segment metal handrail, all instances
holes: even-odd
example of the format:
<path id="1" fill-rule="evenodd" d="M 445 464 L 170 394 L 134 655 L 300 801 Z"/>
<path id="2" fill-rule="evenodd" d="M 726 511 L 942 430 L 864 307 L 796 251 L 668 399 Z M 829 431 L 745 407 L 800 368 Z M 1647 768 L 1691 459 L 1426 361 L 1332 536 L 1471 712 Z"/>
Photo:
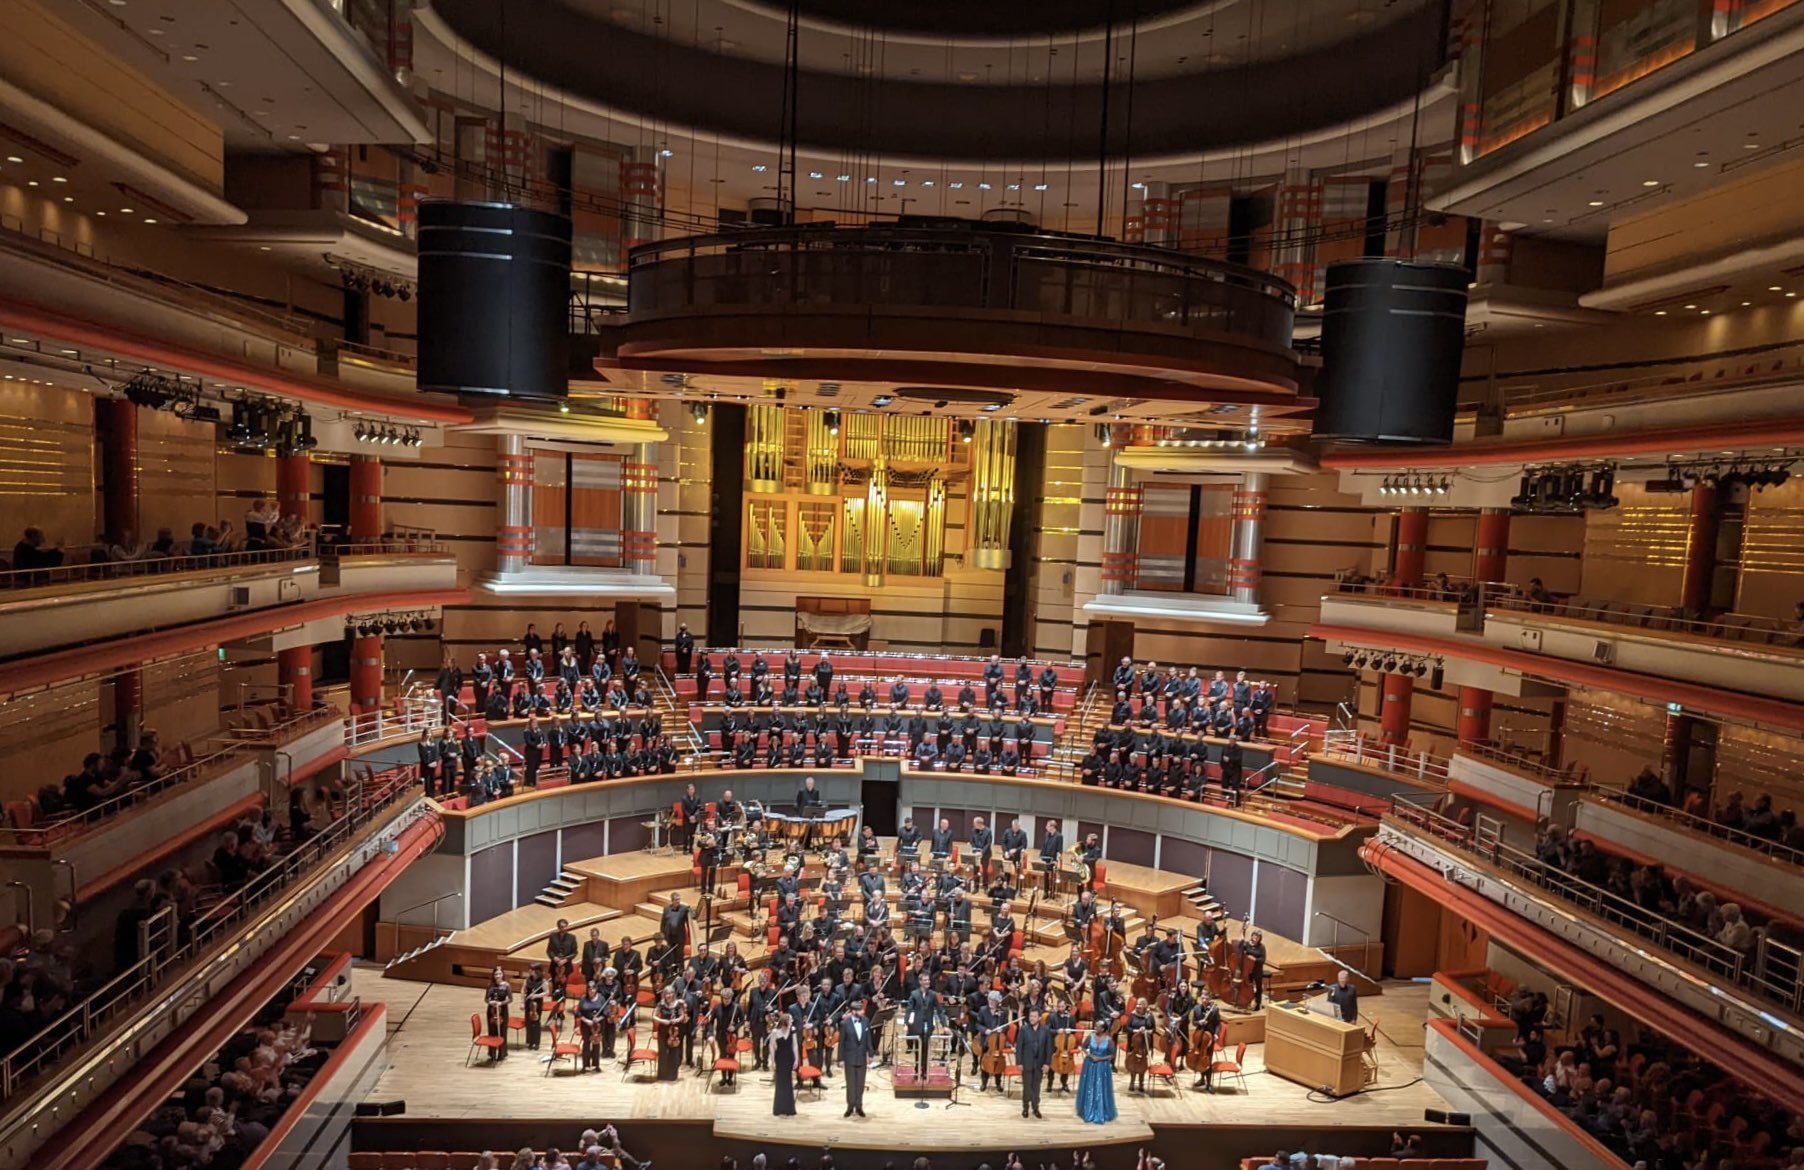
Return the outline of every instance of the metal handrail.
<path id="1" fill-rule="evenodd" d="M 320 553 L 322 559 L 335 560 L 350 556 L 371 555 L 396 555 L 425 553 L 448 556 L 452 551 L 448 542 L 437 539 L 434 534 L 426 533 L 421 535 L 408 535 L 394 534 L 382 538 L 322 543 Z"/>
<path id="2" fill-rule="evenodd" d="M 0 842 L 14 848 L 42 848 L 53 840 L 61 841 L 99 826 L 120 813 L 145 802 L 153 797 L 207 773 L 225 770 L 226 765 L 235 764 L 242 753 L 241 745 L 227 741 L 225 746 L 182 767 L 145 782 L 107 799 L 91 809 L 74 812 L 27 827 L 8 826 L 0 827 Z"/>
<path id="3" fill-rule="evenodd" d="M 1554 787 L 1581 787 L 1586 784 L 1583 767 L 1558 767 L 1547 764 L 1531 756 L 1496 745 L 1479 741 L 1470 740 L 1459 743 L 1458 753 L 1485 758 L 1519 773 L 1526 773 L 1529 778 L 1543 781 Z"/>
<path id="4" fill-rule="evenodd" d="M 265 871 L 198 917 L 189 929 L 187 942 L 143 956 L 0 1060 L 0 1099 L 12 1098 L 27 1080 L 49 1069 L 78 1045 L 96 1039 L 104 1025 L 160 987 L 174 970 L 202 961 L 216 947 L 228 946 L 240 933 L 239 928 L 249 916 L 304 879 L 325 872 L 327 857 L 350 845 L 351 838 L 412 789 L 409 783 L 392 784 L 374 800 L 347 813 L 317 835 L 300 844 Z M 181 998 L 167 994 L 159 1006 L 166 1009 Z M 204 971 L 191 971 L 189 982 L 204 978 Z M 221 957 L 213 954 L 209 966 Z"/>
<path id="5" fill-rule="evenodd" d="M 401 698 L 401 711 L 398 715 L 382 709 L 355 713 L 345 719 L 345 743 L 347 747 L 356 747 L 399 737 L 415 737 L 422 731 L 436 729 L 444 725 L 444 705 L 435 698 L 411 692 Z"/>
<path id="6" fill-rule="evenodd" d="M 0 571 L 0 590 L 38 589 L 90 581 L 121 580 L 161 576 L 172 573 L 209 571 L 269 564 L 284 564 L 313 559 L 317 554 L 310 543 L 278 548 L 223 552 L 197 555 L 153 556 L 130 561 L 83 562 L 52 567 Z"/>
<path id="7" fill-rule="evenodd" d="M 1377 767 L 1445 787 L 1449 781 L 1449 759 L 1425 751 L 1415 752 L 1402 745 L 1386 742 L 1372 742 L 1361 732 L 1331 728 L 1325 735 L 1321 754 L 1365 766 Z"/>
<path id="8" fill-rule="evenodd" d="M 1804 952 L 1763 935 L 1750 956 L 1614 893 L 1549 866 L 1531 854 L 1503 843 L 1495 834 L 1488 835 L 1439 813 L 1411 794 L 1395 794 L 1392 799 L 1392 819 L 1428 833 L 1439 842 L 1495 866 L 1594 915 L 1613 926 L 1624 928 L 1717 977 L 1741 986 L 1792 1012 L 1804 1011 Z"/>
<path id="9" fill-rule="evenodd" d="M 342 712 L 328 706 L 290 714 L 279 722 L 267 727 L 248 726 L 235 728 L 223 733 L 220 738 L 228 741 L 249 744 L 266 745 L 283 742 L 297 733 L 315 726 L 321 726 L 343 718 Z"/>
<path id="10" fill-rule="evenodd" d="M 1780 650 L 1804 650 L 1804 631 L 1785 629 L 1774 619 L 1758 615 L 1729 615 L 1711 620 L 1686 617 L 1675 612 L 1655 612 L 1659 607 L 1621 605 L 1609 602 L 1592 602 L 1572 597 L 1546 601 L 1532 600 L 1514 591 L 1493 593 L 1488 588 L 1481 602 L 1487 610 L 1511 611 L 1532 614 L 1540 618 L 1563 618 L 1624 626 L 1652 633 L 1675 632 L 1714 639 L 1738 641 Z M 1740 616 L 1740 623 L 1725 619 Z M 1748 635 L 1760 635 L 1757 642 Z"/>
<path id="11" fill-rule="evenodd" d="M 1501 386 L 1501 393 L 1506 408 L 1533 407 L 1543 404 L 1569 404 L 1581 400 L 1607 399 L 1613 402 L 1635 401 L 1675 394 L 1689 397 L 1702 393 L 1770 384 L 1795 382 L 1804 376 L 1804 342 L 1759 347 L 1762 356 L 1770 363 L 1770 354 L 1777 350 L 1799 350 L 1792 365 L 1781 368 L 1723 376 L 1720 365 L 1725 355 L 1716 354 L 1694 357 L 1689 364 L 1718 363 L 1716 375 L 1705 381 L 1701 368 L 1691 376 L 1652 374 L 1558 387 Z"/>
<path id="12" fill-rule="evenodd" d="M 1607 802 L 1619 804 L 1637 811 L 1672 821 L 1685 830 L 1699 835 L 1718 838 L 1731 844 L 1760 853 L 1787 864 L 1804 867 L 1804 851 L 1685 811 L 1669 805 L 1619 789 L 1597 784 L 1587 785 L 1587 795 Z"/>

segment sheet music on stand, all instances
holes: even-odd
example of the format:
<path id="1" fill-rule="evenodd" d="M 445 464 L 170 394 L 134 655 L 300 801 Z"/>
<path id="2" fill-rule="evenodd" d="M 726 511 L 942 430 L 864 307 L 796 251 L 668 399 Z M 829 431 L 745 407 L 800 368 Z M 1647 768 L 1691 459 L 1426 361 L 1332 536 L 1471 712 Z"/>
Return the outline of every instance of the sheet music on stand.
<path id="1" fill-rule="evenodd" d="M 1301 1006 L 1307 1011 L 1325 1016 L 1336 1021 L 1341 1021 L 1341 1016 L 1338 1007 L 1332 1003 L 1326 993 L 1305 999 Z"/>

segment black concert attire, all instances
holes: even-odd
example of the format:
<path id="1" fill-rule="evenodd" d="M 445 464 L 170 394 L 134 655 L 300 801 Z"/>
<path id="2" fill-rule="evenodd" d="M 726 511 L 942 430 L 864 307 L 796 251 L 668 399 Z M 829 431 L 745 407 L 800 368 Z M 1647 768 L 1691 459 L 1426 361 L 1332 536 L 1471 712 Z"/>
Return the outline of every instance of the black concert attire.
<path id="1" fill-rule="evenodd" d="M 490 1062 L 503 1060 L 507 1055 L 506 1038 L 509 1006 L 511 1001 L 511 986 L 504 981 L 501 985 L 489 984 L 485 992 L 487 1036 L 503 1038 L 504 1043 L 490 1052 Z"/>

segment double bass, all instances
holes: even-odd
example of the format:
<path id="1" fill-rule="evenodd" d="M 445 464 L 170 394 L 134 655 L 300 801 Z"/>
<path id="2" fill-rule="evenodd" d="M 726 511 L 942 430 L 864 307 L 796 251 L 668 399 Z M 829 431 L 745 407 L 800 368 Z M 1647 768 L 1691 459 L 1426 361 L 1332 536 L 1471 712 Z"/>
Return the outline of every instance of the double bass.
<path id="1" fill-rule="evenodd" d="M 1151 1049 L 1152 1029 L 1128 1028 L 1132 1016 L 1123 1016 L 1117 1027 L 1117 1031 L 1126 1031 L 1125 1052 L 1126 1069 L 1130 1074 L 1144 1075 L 1148 1068 Z"/>
<path id="2" fill-rule="evenodd" d="M 1257 975 L 1254 969 L 1258 964 L 1256 959 L 1247 954 L 1247 943 L 1244 938 L 1227 945 L 1227 961 L 1223 966 L 1223 980 L 1226 984 L 1225 991 L 1217 996 L 1236 1008 L 1247 1008 L 1251 1006 L 1258 994 Z"/>
<path id="3" fill-rule="evenodd" d="M 1200 1077 L 1206 1076 L 1213 1062 L 1213 1053 L 1217 1043 L 1217 1034 L 1197 1024 L 1190 1029 L 1184 1052 L 1184 1064 Z M 1173 1063 L 1175 1068 L 1178 1062 L 1174 1056 Z"/>

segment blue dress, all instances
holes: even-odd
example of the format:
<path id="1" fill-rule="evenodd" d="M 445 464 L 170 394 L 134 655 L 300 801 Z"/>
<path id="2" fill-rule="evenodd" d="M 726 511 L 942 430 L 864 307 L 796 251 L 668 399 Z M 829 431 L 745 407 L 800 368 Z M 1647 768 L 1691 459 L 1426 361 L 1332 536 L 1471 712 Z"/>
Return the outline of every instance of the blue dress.
<path id="1" fill-rule="evenodd" d="M 1086 1044 L 1076 1103 L 1078 1115 L 1083 1122 L 1103 1125 L 1117 1119 L 1117 1112 L 1113 1087 L 1113 1070 L 1109 1062 L 1112 1054 L 1112 1043 L 1106 1034 L 1093 1034 Z"/>

